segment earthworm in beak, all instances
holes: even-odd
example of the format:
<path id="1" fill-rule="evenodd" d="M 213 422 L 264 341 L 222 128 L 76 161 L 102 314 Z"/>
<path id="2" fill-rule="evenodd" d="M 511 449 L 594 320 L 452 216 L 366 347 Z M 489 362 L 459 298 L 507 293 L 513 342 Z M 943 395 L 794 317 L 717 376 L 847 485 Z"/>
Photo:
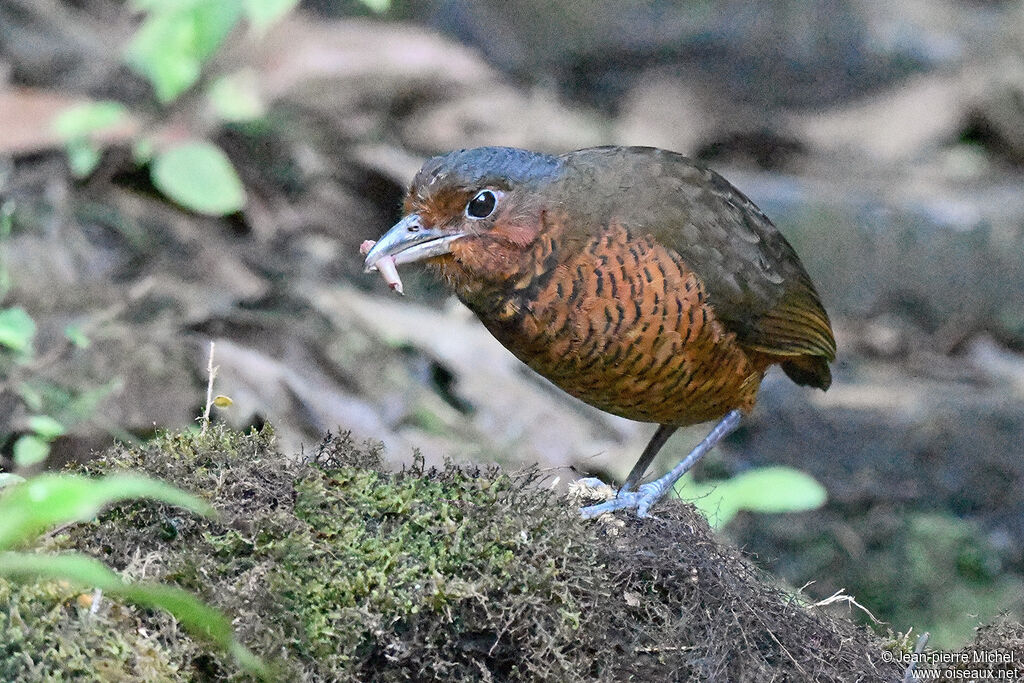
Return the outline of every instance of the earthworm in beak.
<path id="1" fill-rule="evenodd" d="M 391 289 L 400 294 L 404 294 L 402 283 L 397 271 L 394 256 L 385 256 L 370 267 L 371 270 L 376 269 Z M 360 253 L 366 255 L 376 242 L 373 240 L 366 240 L 360 246 Z"/>

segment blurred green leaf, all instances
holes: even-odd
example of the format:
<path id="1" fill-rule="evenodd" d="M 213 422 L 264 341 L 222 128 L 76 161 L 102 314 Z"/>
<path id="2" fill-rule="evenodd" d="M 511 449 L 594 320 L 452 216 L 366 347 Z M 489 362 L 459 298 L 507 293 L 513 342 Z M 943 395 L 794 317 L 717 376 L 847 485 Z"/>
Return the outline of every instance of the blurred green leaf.
<path id="1" fill-rule="evenodd" d="M 29 467 L 44 461 L 49 454 L 50 448 L 48 441 L 35 435 L 23 435 L 16 440 L 13 447 L 13 457 L 16 464 L 20 467 Z"/>
<path id="2" fill-rule="evenodd" d="M 67 108 L 54 119 L 53 126 L 58 135 L 65 141 L 69 165 L 74 176 L 80 178 L 88 176 L 97 166 L 101 158 L 101 149 L 92 138 L 94 134 L 121 123 L 127 114 L 125 107 L 118 102 L 107 100 L 77 104 Z"/>
<path id="3" fill-rule="evenodd" d="M 266 112 L 263 103 L 260 98 L 256 72 L 246 69 L 216 79 L 212 84 L 208 93 L 210 103 L 219 118 L 224 121 L 239 122 L 251 121 L 261 116 Z"/>
<path id="4" fill-rule="evenodd" d="M 44 404 L 44 400 L 41 392 L 34 386 L 26 382 L 21 382 L 16 389 L 17 394 L 25 404 L 28 409 L 34 411 L 41 411 Z"/>
<path id="5" fill-rule="evenodd" d="M 98 145 L 84 138 L 74 140 L 67 143 L 66 150 L 69 166 L 73 176 L 79 179 L 85 178 L 91 174 L 99 164 L 102 158 L 102 153 Z"/>
<path id="6" fill-rule="evenodd" d="M 9 269 L 7 265 L 7 258 L 6 249 L 3 244 L 9 237 L 13 229 L 13 221 L 15 210 L 15 202 L 9 199 L 4 201 L 0 202 L 0 299 L 5 298 L 11 286 L 11 279 Z"/>
<path id="7" fill-rule="evenodd" d="M 391 0 L 360 0 L 361 3 L 372 11 L 379 14 L 388 11 L 391 5 Z"/>
<path id="8" fill-rule="evenodd" d="M 256 30 L 263 30 L 283 17 L 298 5 L 298 0 L 244 0 L 245 13 Z"/>
<path id="9" fill-rule="evenodd" d="M 808 474 L 790 467 L 778 466 L 753 469 L 727 480 L 697 483 L 687 476 L 675 485 L 675 493 L 683 498 L 689 500 L 711 520 L 716 528 L 724 527 L 741 510 L 769 513 L 792 512 L 816 509 L 822 506 L 827 499 L 827 491 L 820 483 Z"/>
<path id="10" fill-rule="evenodd" d="M 32 579 L 66 579 L 91 587 L 98 587 L 105 591 L 118 587 L 122 582 L 110 569 L 97 560 L 82 555 L 72 554 L 56 556 L 5 551 L 0 553 L 0 574 L 19 580 Z"/>
<path id="11" fill-rule="evenodd" d="M 36 331 L 35 323 L 23 308 L 15 307 L 0 310 L 0 345 L 5 346 L 15 352 L 22 353 L 29 351 Z"/>
<path id="12" fill-rule="evenodd" d="M 131 4 L 133 9 L 141 11 L 181 11 L 210 2 L 210 0 L 131 0 Z"/>
<path id="13" fill-rule="evenodd" d="M 207 605 L 189 593 L 176 587 L 157 584 L 138 584 L 126 583 L 115 573 L 99 561 L 81 554 L 43 555 L 0 551 L 0 574 L 21 580 L 43 579 L 66 580 L 91 588 L 99 588 L 108 594 L 121 596 L 131 602 L 141 606 L 166 610 L 193 635 L 211 641 L 234 655 L 239 664 L 252 673 L 264 678 L 269 675 L 264 664 L 235 639 L 230 621 L 219 611 Z"/>
<path id="14" fill-rule="evenodd" d="M 4 472 L 0 472 L 0 490 L 5 487 L 24 482 L 25 478 L 17 474 Z"/>
<path id="15" fill-rule="evenodd" d="M 785 466 L 774 466 L 759 468 L 744 472 L 730 480 L 731 493 L 742 503 L 742 509 L 760 512 L 789 512 L 815 509 L 823 505 L 827 499 L 827 491 L 817 480 L 805 472 Z"/>
<path id="16" fill-rule="evenodd" d="M 192 141 L 171 148 L 157 155 L 152 165 L 151 174 L 155 186 L 172 200 L 191 210 L 208 215 L 224 215 L 243 209 L 246 199 L 245 191 L 229 159 L 220 148 L 206 141 Z"/>
<path id="17" fill-rule="evenodd" d="M 132 147 L 132 155 L 135 162 L 140 165 L 146 165 L 151 161 L 155 153 L 155 147 L 153 141 L 148 138 L 141 138 L 136 140 Z"/>
<path id="18" fill-rule="evenodd" d="M 0 241 L 7 239 L 11 234 L 13 227 L 13 218 L 15 211 L 15 204 L 13 200 L 8 199 L 0 203 Z"/>
<path id="19" fill-rule="evenodd" d="M 241 0 L 177 0 L 168 2 L 144 2 L 135 4 L 148 11 L 148 15 L 128 46 L 124 57 L 130 66 L 150 81 L 159 100 L 165 103 L 174 99 L 197 81 L 204 64 L 219 48 L 227 36 L 241 18 L 242 8 Z"/>
<path id="20" fill-rule="evenodd" d="M 41 438 L 47 441 L 51 441 L 65 434 L 65 427 L 55 419 L 46 415 L 37 415 L 29 418 L 28 423 L 29 428 L 37 434 Z"/>
<path id="21" fill-rule="evenodd" d="M 91 345 L 91 341 L 85 334 L 79 326 L 75 325 L 69 325 L 65 327 L 64 334 L 67 339 L 77 348 L 83 349 L 87 348 Z"/>
<path id="22" fill-rule="evenodd" d="M 87 102 L 70 106 L 59 114 L 54 120 L 53 126 L 58 135 L 66 141 L 83 138 L 119 124 L 123 121 L 127 113 L 126 109 L 120 102 L 105 100 L 107 101 Z"/>
<path id="23" fill-rule="evenodd" d="M 213 405 L 218 408 L 223 409 L 227 408 L 233 405 L 233 400 L 229 397 L 225 395 L 217 395 L 213 400 Z"/>
<path id="24" fill-rule="evenodd" d="M 50 527 L 67 522 L 88 520 L 94 517 L 102 507 L 111 503 L 133 498 L 148 498 L 179 506 L 207 516 L 214 516 L 214 510 L 209 504 L 195 496 L 153 479 L 135 474 L 111 475 L 98 480 L 71 474 L 44 474 L 32 478 L 22 484 L 6 489 L 0 497 L 0 549 L 8 548 L 15 544 L 27 542 Z"/>

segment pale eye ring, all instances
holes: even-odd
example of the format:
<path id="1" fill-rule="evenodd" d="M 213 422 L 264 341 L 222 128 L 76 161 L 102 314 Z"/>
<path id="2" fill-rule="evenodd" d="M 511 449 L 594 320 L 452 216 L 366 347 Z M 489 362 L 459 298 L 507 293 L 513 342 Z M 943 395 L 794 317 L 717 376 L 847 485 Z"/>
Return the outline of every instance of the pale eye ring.
<path id="1" fill-rule="evenodd" d="M 465 210 L 465 214 L 468 218 L 478 220 L 486 218 L 492 215 L 497 205 L 499 193 L 489 190 L 480 190 L 467 204 Z"/>

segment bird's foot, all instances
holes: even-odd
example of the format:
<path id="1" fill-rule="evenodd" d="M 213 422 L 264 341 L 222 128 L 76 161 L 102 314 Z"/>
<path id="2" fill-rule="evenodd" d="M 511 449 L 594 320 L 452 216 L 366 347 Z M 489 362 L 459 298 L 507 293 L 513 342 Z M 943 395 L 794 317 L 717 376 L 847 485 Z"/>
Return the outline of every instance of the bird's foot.
<path id="1" fill-rule="evenodd" d="M 691 452 L 670 471 L 659 479 L 640 486 L 636 491 L 630 490 L 629 486 L 634 473 L 631 474 L 626 484 L 615 497 L 598 504 L 585 507 L 580 511 L 583 518 L 588 519 L 620 509 L 634 508 L 639 518 L 649 517 L 648 510 L 674 486 L 676 482 L 720 440 L 736 429 L 743 415 L 739 410 L 731 410 Z M 579 482 L 585 487 L 593 487 L 592 482 L 603 483 L 595 479 L 586 479 Z M 645 464 L 648 459 L 645 453 L 640 462 Z M 660 429 L 654 439 L 664 430 Z"/>
<path id="2" fill-rule="evenodd" d="M 584 507 L 579 510 L 582 518 L 589 519 L 621 509 L 635 509 L 638 518 L 654 517 L 648 513 L 651 507 L 664 496 L 668 489 L 660 479 L 640 486 L 636 491 L 621 490 L 613 497 L 604 502 Z M 590 488 L 604 487 L 611 488 L 597 479 L 590 478 L 579 481 L 581 484 Z"/>

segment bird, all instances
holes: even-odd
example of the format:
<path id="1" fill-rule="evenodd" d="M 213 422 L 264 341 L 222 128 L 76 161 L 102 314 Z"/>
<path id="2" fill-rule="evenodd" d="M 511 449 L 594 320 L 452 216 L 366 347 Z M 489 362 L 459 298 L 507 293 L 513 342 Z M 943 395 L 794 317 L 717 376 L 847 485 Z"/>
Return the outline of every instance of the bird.
<path id="1" fill-rule="evenodd" d="M 827 391 L 837 348 L 830 319 L 810 278 L 791 244 L 752 201 L 714 170 L 679 153 L 651 147 L 603 146 L 554 155 L 507 147 L 484 147 L 458 150 L 427 160 L 415 176 L 404 201 L 404 217 L 374 243 L 366 243 L 365 270 L 423 261 L 514 356 L 567 393 L 610 414 L 659 425 L 614 499 L 580 509 L 584 518 L 629 508 L 642 518 L 700 458 L 737 427 L 754 407 L 758 390 L 768 368 L 778 365 L 795 383 Z M 674 469 L 655 481 L 639 485 L 654 457 L 677 428 L 716 421 L 709 433 Z"/>

